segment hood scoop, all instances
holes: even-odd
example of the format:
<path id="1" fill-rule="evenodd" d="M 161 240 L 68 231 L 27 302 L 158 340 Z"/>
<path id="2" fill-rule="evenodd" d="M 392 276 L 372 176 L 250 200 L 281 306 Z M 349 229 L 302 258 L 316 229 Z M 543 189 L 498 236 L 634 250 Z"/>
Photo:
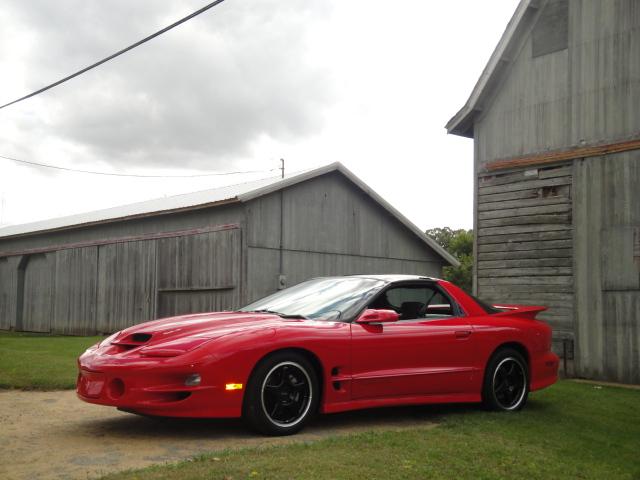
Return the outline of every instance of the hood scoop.
<path id="1" fill-rule="evenodd" d="M 111 344 L 119 347 L 120 351 L 124 351 L 139 347 L 148 343 L 152 337 L 152 334 L 148 333 L 133 333 L 112 341 Z"/>

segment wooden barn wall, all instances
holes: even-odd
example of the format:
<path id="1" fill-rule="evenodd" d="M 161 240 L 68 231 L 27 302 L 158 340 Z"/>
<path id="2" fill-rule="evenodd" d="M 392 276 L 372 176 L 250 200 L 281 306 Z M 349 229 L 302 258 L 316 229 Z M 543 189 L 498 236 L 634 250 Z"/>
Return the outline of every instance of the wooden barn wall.
<path id="1" fill-rule="evenodd" d="M 15 327 L 18 273 L 19 257 L 13 257 L 11 258 L 0 258 L 0 329 L 7 330 Z"/>
<path id="2" fill-rule="evenodd" d="M 568 18 L 565 26 L 556 22 L 558 29 L 566 28 L 568 37 L 567 48 L 534 57 L 534 34 L 543 25 L 535 25 L 514 49 L 513 59 L 499 85 L 495 86 L 493 95 L 482 107 L 482 112 L 474 125 L 477 153 L 477 171 L 483 171 L 488 162 L 574 146 L 637 137 L 640 125 L 640 48 L 640 3 L 636 0 L 549 0 L 540 2 L 539 19 L 544 20 L 545 10 L 562 1 L 568 1 Z"/>
<path id="3" fill-rule="evenodd" d="M 395 218 L 390 215 L 342 175 L 335 173 L 305 182 L 247 203 L 247 288 L 247 302 L 276 291 L 278 286 L 280 231 L 280 203 L 282 194 L 283 218 L 283 271 L 287 279 L 287 286 L 315 276 L 367 273 L 401 273 L 440 276 L 443 260 Z"/>
<path id="4" fill-rule="evenodd" d="M 103 332 L 113 332 L 154 318 L 155 309 L 156 263 L 157 241 L 153 240 L 105 245 L 99 247 L 98 257 L 97 322 L 97 330 Z"/>
<path id="5" fill-rule="evenodd" d="M 21 256 L 3 257 L 0 261 L 0 328 L 27 331 L 80 335 L 111 332 L 161 316 L 229 308 L 241 306 L 240 291 L 241 230 L 237 227 L 193 235 L 140 241 L 131 241 L 67 249 Z"/>
<path id="6" fill-rule="evenodd" d="M 585 377 L 640 384 L 640 151 L 619 154 L 576 161 L 574 178 L 575 192 L 575 282 L 576 304 L 576 357 L 578 374 Z"/>
<path id="7" fill-rule="evenodd" d="M 89 334 L 96 331 L 97 309 L 96 301 L 98 282 L 98 247 L 88 247 L 55 252 L 56 259 L 54 293 L 54 310 L 52 320 L 51 330 L 63 334 Z"/>
<path id="8" fill-rule="evenodd" d="M 234 229 L 189 236 L 163 239 L 159 241 L 158 259 L 170 259 L 170 261 L 158 261 L 158 317 L 162 317 L 186 313 L 213 311 L 238 308 L 242 301 L 240 297 L 241 237 L 241 229 Z"/>
<path id="9" fill-rule="evenodd" d="M 480 176 L 479 180 L 477 214 L 477 293 L 480 298 L 493 303 L 538 304 L 549 306 L 548 310 L 538 316 L 552 325 L 557 343 L 562 339 L 572 339 L 574 334 L 573 317 L 574 293 L 573 286 L 572 169 L 570 165 L 524 170 L 501 174 Z M 555 350 L 559 350 L 563 347 L 558 343 Z"/>

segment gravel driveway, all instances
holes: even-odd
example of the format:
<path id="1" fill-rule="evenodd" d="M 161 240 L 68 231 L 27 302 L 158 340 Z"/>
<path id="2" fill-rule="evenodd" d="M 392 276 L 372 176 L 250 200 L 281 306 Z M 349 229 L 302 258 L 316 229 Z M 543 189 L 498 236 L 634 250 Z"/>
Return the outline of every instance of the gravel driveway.
<path id="1" fill-rule="evenodd" d="M 310 441 L 327 436 L 376 429 L 402 429 L 423 425 L 435 425 L 433 411 L 425 407 L 383 409 L 322 416 L 300 434 L 291 437 L 275 438 L 258 436 L 247 431 L 239 420 L 207 420 L 151 419 L 120 412 L 113 408 L 93 405 L 79 401 L 73 391 L 38 392 L 0 391 L 0 479 L 80 479 L 93 478 L 110 472 L 184 459 L 198 454 L 233 447 L 282 443 L 298 441 Z"/>

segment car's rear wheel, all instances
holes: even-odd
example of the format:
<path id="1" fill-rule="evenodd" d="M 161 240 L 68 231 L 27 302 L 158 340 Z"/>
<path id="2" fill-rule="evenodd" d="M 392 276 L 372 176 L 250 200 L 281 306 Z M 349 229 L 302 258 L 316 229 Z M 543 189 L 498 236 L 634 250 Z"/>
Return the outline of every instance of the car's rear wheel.
<path id="1" fill-rule="evenodd" d="M 285 352 L 274 354 L 261 361 L 254 371 L 249 381 L 246 393 L 243 410 L 243 417 L 250 427 L 262 433 L 270 435 L 287 435 L 295 433 L 301 429 L 317 411 L 319 396 L 318 379 L 315 370 L 309 361 L 302 355 L 296 352 Z"/>
<path id="2" fill-rule="evenodd" d="M 521 409 L 526 403 L 529 391 L 529 375 L 527 362 L 517 350 L 510 348 L 504 348 L 499 350 L 493 355 L 488 364 L 485 373 L 483 389 L 483 402 L 486 407 L 492 410 L 505 411 L 515 411 Z"/>

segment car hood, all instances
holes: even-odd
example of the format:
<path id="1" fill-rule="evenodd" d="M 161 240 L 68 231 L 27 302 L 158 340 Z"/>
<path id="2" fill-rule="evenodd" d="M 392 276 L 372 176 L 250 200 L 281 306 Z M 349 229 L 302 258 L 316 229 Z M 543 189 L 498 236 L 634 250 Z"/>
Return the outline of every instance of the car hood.
<path id="1" fill-rule="evenodd" d="M 187 338 L 210 340 L 233 333 L 251 330 L 271 329 L 295 322 L 302 322 L 298 320 L 283 319 L 276 315 L 241 312 L 220 312 L 180 316 L 157 320 L 133 326 L 121 331 L 116 337 L 109 341 L 114 344 L 156 345 Z"/>

